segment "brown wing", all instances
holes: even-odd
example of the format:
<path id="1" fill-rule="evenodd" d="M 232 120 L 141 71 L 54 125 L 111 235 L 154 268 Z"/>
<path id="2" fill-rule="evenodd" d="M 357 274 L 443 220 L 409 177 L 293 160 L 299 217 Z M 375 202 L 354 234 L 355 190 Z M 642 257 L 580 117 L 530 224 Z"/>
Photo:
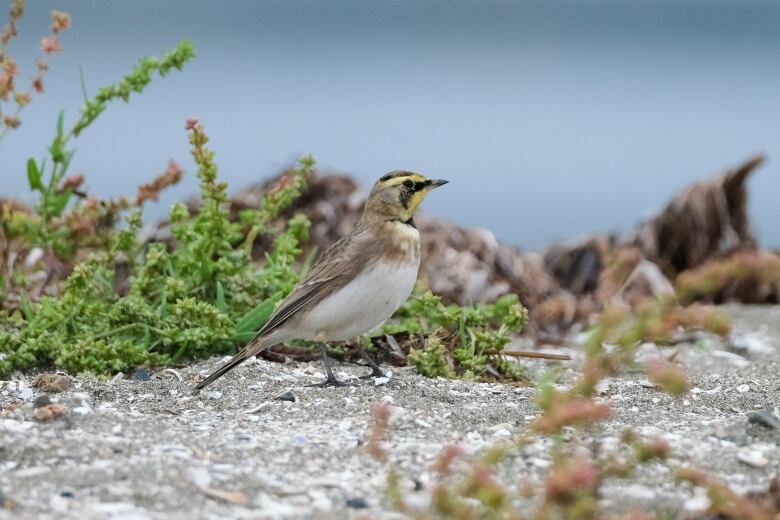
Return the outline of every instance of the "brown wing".
<path id="1" fill-rule="evenodd" d="M 342 287 L 358 273 L 362 270 L 368 257 L 367 253 L 371 250 L 366 232 L 359 230 L 335 242 L 317 261 L 308 273 L 282 302 L 258 331 L 255 337 L 249 344 L 268 334 L 286 322 L 300 311 L 311 304 L 315 304 Z"/>

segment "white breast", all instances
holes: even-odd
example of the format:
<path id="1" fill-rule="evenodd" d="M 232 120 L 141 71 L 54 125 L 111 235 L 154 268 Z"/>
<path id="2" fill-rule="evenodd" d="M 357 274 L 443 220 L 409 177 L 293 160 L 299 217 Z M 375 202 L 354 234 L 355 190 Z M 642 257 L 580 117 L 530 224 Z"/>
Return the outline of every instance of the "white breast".
<path id="1" fill-rule="evenodd" d="M 343 341 L 351 339 L 374 329 L 386 321 L 404 302 L 410 296 L 416 280 L 419 267 L 419 258 L 402 264 L 381 262 L 363 272 L 341 289 L 315 306 L 295 331 L 290 331 L 296 338 L 318 341 Z"/>

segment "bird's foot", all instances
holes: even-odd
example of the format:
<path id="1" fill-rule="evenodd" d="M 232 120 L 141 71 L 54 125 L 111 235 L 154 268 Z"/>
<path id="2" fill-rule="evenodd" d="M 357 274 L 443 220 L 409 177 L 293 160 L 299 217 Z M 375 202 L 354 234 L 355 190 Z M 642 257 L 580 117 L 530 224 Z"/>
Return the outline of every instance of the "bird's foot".
<path id="1" fill-rule="evenodd" d="M 306 385 L 306 387 L 313 388 L 318 388 L 339 387 L 345 387 L 349 385 L 345 382 L 337 380 L 335 377 L 329 377 L 323 382 L 314 384 Z"/>
<path id="2" fill-rule="evenodd" d="M 376 366 L 372 366 L 371 368 L 372 370 L 371 374 L 359 377 L 361 379 L 380 378 L 384 378 L 388 377 L 380 368 Z"/>

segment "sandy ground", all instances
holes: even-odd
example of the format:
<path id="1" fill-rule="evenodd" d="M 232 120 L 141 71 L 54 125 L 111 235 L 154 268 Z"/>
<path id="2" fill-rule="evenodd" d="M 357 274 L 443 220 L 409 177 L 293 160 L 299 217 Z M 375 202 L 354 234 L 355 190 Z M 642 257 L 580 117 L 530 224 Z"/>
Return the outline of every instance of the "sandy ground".
<path id="1" fill-rule="evenodd" d="M 320 364 L 277 364 L 261 361 L 246 364 L 198 395 L 191 395 L 191 379 L 220 365 L 220 358 L 179 370 L 155 373 L 150 381 L 100 381 L 87 377 L 71 378 L 72 388 L 50 398 L 68 406 L 69 414 L 47 422 L 33 420 L 34 404 L 41 394 L 27 377 L 0 383 L 0 493 L 15 510 L 0 509 L 1 518 L 403 518 L 386 510 L 383 495 L 390 463 L 400 471 L 413 503 L 424 503 L 435 477 L 430 465 L 442 447 L 456 441 L 471 455 L 498 441 L 525 435 L 536 412 L 533 388 L 423 378 L 406 369 L 395 370 L 387 383 L 355 379 L 369 370 L 356 365 L 337 365 L 337 374 L 351 383 L 345 388 L 306 388 L 322 378 Z M 602 499 L 606 507 L 617 510 L 638 506 L 661 512 L 694 511 L 707 506 L 701 490 L 677 485 L 670 474 L 676 466 L 691 464 L 715 471 L 739 493 L 764 489 L 780 462 L 780 430 L 748 421 L 755 412 L 769 414 L 780 404 L 780 308 L 729 307 L 737 326 L 733 342 L 738 349 L 708 339 L 680 347 L 679 359 L 690 369 L 694 388 L 684 399 L 661 394 L 639 375 L 626 374 L 601 387 L 602 398 L 613 403 L 613 418 L 599 427 L 567 435 L 586 446 L 597 441 L 602 451 L 619 450 L 618 438 L 626 428 L 667 439 L 673 450 L 669 464 L 648 464 L 627 481 L 608 481 Z M 511 454 L 498 469 L 504 483 L 541 482 L 549 465 L 549 439 L 532 436 L 529 442 Z M 370 405 L 383 400 L 392 405 L 391 432 L 386 444 L 390 462 L 381 464 L 366 454 Z M 573 362 L 563 366 L 562 384 L 574 377 Z M 644 345 L 641 356 L 658 356 L 656 346 Z M 529 369 L 538 374 L 546 368 L 543 362 L 528 362 Z M 276 398 L 291 391 L 296 402 Z"/>

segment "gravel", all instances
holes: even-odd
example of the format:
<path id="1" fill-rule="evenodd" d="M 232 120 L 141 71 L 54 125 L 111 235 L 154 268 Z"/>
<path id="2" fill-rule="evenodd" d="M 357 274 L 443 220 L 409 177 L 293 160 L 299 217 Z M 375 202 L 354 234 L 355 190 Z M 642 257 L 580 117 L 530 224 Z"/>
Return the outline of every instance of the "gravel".
<path id="1" fill-rule="evenodd" d="M 510 486 L 522 480 L 539 484 L 550 465 L 550 439 L 530 434 L 527 426 L 537 413 L 534 388 L 423 378 L 409 369 L 396 369 L 384 384 L 358 379 L 368 368 L 336 363 L 336 376 L 351 383 L 345 388 L 307 388 L 325 378 L 319 363 L 274 364 L 261 360 L 250 361 L 196 396 L 192 394 L 193 380 L 217 367 L 223 360 L 214 359 L 181 369 L 161 371 L 146 377 L 100 381 L 90 377 L 68 377 L 68 385 L 59 379 L 48 399 L 29 377 L 0 382 L 0 504 L 0 517 L 27 518 L 367 518 L 404 518 L 388 510 L 383 496 L 390 464 L 398 470 L 410 502 L 424 504 L 437 477 L 431 466 L 441 448 L 456 441 L 470 457 L 496 442 L 524 437 L 524 444 L 498 466 L 498 478 Z M 667 440 L 671 448 L 671 461 L 644 465 L 628 480 L 608 480 L 603 487 L 602 503 L 610 511 L 638 507 L 667 512 L 703 510 L 708 504 L 704 491 L 675 483 L 673 469 L 687 464 L 714 471 L 738 493 L 764 490 L 780 463 L 780 433 L 775 409 L 780 405 L 779 368 L 780 308 L 727 307 L 735 318 L 742 347 L 737 350 L 708 338 L 679 348 L 678 360 L 688 367 L 693 385 L 690 394 L 678 399 L 658 392 L 642 375 L 624 374 L 599 385 L 600 398 L 612 402 L 612 418 L 597 427 L 568 432 L 565 437 L 586 446 L 599 445 L 602 452 L 620 449 L 619 437 L 626 429 Z M 391 404 L 390 434 L 385 444 L 389 462 L 380 464 L 366 453 L 371 405 L 379 400 Z M 564 386 L 576 376 L 576 361 L 563 363 L 560 384 Z M 643 344 L 639 357 L 667 355 L 672 351 Z M 530 371 L 540 373 L 550 366 L 540 361 L 527 361 Z"/>

